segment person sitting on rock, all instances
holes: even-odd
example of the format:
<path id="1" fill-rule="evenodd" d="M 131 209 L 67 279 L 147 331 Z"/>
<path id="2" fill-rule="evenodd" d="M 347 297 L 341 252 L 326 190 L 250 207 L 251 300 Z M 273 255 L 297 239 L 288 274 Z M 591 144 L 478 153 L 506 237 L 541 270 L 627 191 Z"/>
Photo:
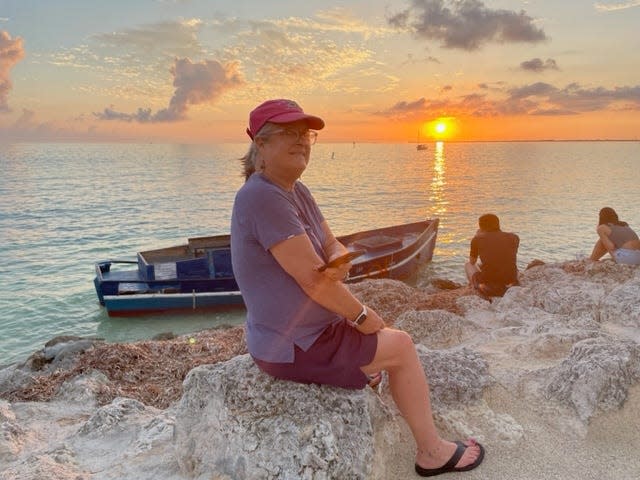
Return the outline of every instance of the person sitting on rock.
<path id="1" fill-rule="evenodd" d="M 599 221 L 596 230 L 599 237 L 594 247 L 590 258 L 594 261 L 598 260 L 608 252 L 616 263 L 623 264 L 640 265 L 640 241 L 638 236 L 635 231 L 630 228 L 627 222 L 620 221 L 616 212 L 613 208 L 605 207 L 599 211 Z"/>
<path id="2" fill-rule="evenodd" d="M 320 384 L 353 389 L 366 388 L 370 376 L 384 370 L 388 373 L 390 391 L 417 444 L 415 471 L 422 476 L 471 470 L 483 462 L 484 448 L 473 439 L 455 442 L 445 440 L 438 434 L 432 415 L 427 378 L 411 337 L 404 331 L 388 328 L 377 312 L 361 303 L 342 282 L 352 264 L 346 263 L 336 267 L 323 268 L 325 264 L 345 254 L 348 250 L 336 239 L 310 191 L 299 179 L 309 163 L 311 148 L 325 122 L 318 117 L 306 114 L 297 103 L 290 100 L 278 99 L 264 102 L 250 113 L 248 134 L 252 141 L 243 160 L 245 183 L 236 193 L 231 220 L 231 246 L 233 270 L 247 309 L 246 336 L 248 350 L 257 366 L 264 372 L 276 378 L 309 384 Z"/>
<path id="3" fill-rule="evenodd" d="M 518 284 L 517 254 L 519 243 L 519 237 L 515 233 L 503 232 L 500 228 L 499 218 L 494 214 L 485 214 L 479 217 L 479 229 L 471 241 L 469 261 L 465 265 L 465 272 L 470 285 L 484 298 L 488 298 L 496 296 L 502 296 L 510 286 Z M 481 264 L 476 264 L 479 257 Z"/>

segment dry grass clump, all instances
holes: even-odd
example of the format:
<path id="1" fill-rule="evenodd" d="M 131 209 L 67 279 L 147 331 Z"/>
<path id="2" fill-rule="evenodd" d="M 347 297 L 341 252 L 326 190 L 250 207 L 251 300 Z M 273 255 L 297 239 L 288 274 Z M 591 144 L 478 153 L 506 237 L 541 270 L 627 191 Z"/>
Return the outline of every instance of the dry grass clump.
<path id="1" fill-rule="evenodd" d="M 565 272 L 575 274 L 585 274 L 587 266 L 584 262 L 575 261 L 573 262 L 566 262 L 561 265 L 561 267 Z"/>
<path id="2" fill-rule="evenodd" d="M 451 290 L 446 290 L 434 293 L 423 298 L 416 302 L 415 310 L 445 310 L 458 315 L 463 315 L 462 309 L 456 304 L 456 300 L 461 297 L 474 294 L 473 289 L 469 285 Z"/>
<path id="3" fill-rule="evenodd" d="M 110 403 L 115 397 L 122 396 L 135 399 L 147 405 L 164 409 L 182 396 L 182 382 L 189 371 L 196 366 L 221 362 L 246 352 L 243 327 L 231 327 L 233 328 L 210 330 L 162 341 L 145 341 L 122 344 L 100 344 L 78 355 L 76 362 L 69 369 L 35 377 L 33 382 L 27 387 L 9 393 L 8 401 L 48 401 L 54 396 L 62 383 L 71 378 L 97 370 L 103 373 L 109 379 L 109 383 L 102 386 L 97 393 L 97 400 L 102 405 Z"/>
<path id="4" fill-rule="evenodd" d="M 110 381 L 97 387 L 96 397 L 100 405 L 108 404 L 118 396 L 136 399 L 147 405 L 164 409 L 181 397 L 183 380 L 189 371 L 198 365 L 218 363 L 247 352 L 243 326 L 215 329 L 165 340 L 155 340 L 116 344 L 98 343 L 93 347 L 77 355 L 71 367 L 38 375 L 36 371 L 32 380 L 29 384 L 1 396 L 10 401 L 49 401 L 54 397 L 63 383 L 77 376 L 97 371 L 102 372 Z M 395 319 L 403 312 L 409 310 L 442 309 L 461 315 L 460 308 L 455 304 L 458 297 L 472 293 L 470 287 L 465 287 L 428 294 L 423 293 L 397 282 L 388 284 L 363 281 L 361 285 L 351 286 L 356 295 L 386 318 L 391 319 L 389 326 L 393 325 Z"/>

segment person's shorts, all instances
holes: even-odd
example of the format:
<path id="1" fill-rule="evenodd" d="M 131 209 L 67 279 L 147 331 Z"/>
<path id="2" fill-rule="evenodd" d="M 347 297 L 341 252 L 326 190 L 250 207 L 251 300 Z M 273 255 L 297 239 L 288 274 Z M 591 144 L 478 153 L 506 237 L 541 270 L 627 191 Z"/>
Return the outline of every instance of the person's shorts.
<path id="1" fill-rule="evenodd" d="M 482 271 L 478 271 L 473 274 L 472 279 L 472 285 L 482 296 L 487 297 L 503 296 L 506 291 L 508 287 L 506 285 L 488 281 L 485 280 Z"/>
<path id="2" fill-rule="evenodd" d="M 621 248 L 614 251 L 614 259 L 616 263 L 621 264 L 636 265 L 640 265 L 640 250 L 637 250 Z"/>
<path id="3" fill-rule="evenodd" d="M 308 384 L 322 384 L 335 386 L 348 389 L 362 389 L 367 385 L 370 379 L 359 367 L 367 365 L 373 361 L 377 348 L 377 337 L 376 333 L 367 335 L 360 332 L 345 321 L 334 324 L 328 327 L 306 352 L 295 345 L 295 357 L 293 363 L 275 363 L 267 362 L 254 358 L 255 362 L 262 371 L 277 378 Z"/>

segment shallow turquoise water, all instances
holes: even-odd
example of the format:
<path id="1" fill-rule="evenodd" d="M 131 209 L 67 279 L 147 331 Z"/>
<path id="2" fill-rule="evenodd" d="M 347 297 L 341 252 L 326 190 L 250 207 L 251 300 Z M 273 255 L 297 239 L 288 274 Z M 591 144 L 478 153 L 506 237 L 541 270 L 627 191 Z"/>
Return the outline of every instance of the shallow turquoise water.
<path id="1" fill-rule="evenodd" d="M 0 242 L 0 365 L 23 359 L 58 334 L 96 335 L 113 342 L 147 338 L 164 331 L 183 333 L 222 324 L 243 322 L 243 311 L 180 316 L 164 315 L 132 319 L 110 319 L 99 305 L 92 285 L 94 261 L 109 258 L 132 258 L 137 251 L 183 243 L 189 237 L 227 233 L 233 197 L 242 182 L 238 158 L 246 151 L 245 143 L 206 146 L 142 144 L 0 144 Z M 420 270 L 419 287 L 435 276 L 463 282 L 463 266 L 479 214 L 491 211 L 499 214 L 504 229 L 521 235 L 519 262 L 522 268 L 534 258 L 546 261 L 565 260 L 589 254 L 594 242 L 597 211 L 606 204 L 615 208 L 623 219 L 640 230 L 640 212 L 637 189 L 640 184 L 640 142 L 432 143 L 427 151 L 417 151 L 413 144 L 316 144 L 304 181 L 311 189 L 336 235 L 439 216 L 440 228 L 434 261 Z"/>

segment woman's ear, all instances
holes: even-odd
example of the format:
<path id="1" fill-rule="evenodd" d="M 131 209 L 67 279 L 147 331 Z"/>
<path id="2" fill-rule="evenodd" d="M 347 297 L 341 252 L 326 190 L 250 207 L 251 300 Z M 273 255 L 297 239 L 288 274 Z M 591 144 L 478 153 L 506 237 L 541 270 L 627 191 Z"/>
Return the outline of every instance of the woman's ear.
<path id="1" fill-rule="evenodd" d="M 256 139 L 255 144 L 256 149 L 254 159 L 254 166 L 256 171 L 263 171 L 265 167 L 265 163 L 263 158 L 262 151 L 265 145 L 264 139 Z"/>
<path id="2" fill-rule="evenodd" d="M 265 137 L 257 137 L 254 139 L 254 143 L 258 150 L 265 146 L 266 141 Z"/>

